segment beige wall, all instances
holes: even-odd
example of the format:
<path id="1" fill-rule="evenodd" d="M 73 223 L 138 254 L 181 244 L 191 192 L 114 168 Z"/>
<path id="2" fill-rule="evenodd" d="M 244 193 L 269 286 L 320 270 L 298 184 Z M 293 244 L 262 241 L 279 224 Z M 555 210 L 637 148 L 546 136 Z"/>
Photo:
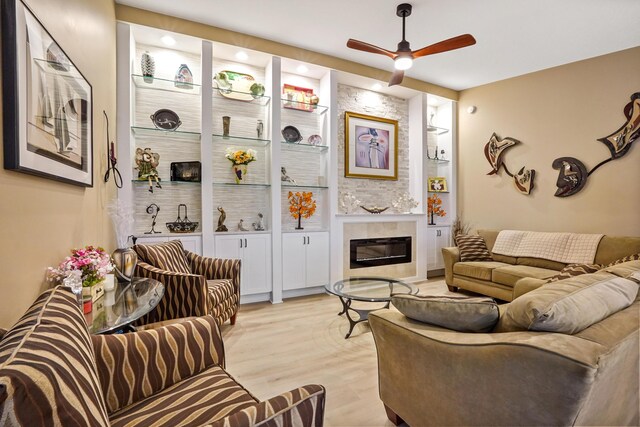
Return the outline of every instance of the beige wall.
<path id="1" fill-rule="evenodd" d="M 631 49 L 522 76 L 462 91 L 459 98 L 458 113 L 459 144 L 458 197 L 459 211 L 474 228 L 517 229 L 555 231 L 598 232 L 607 234 L 640 236 L 640 148 L 638 140 L 625 157 L 606 164 L 591 175 L 582 191 L 567 198 L 554 197 L 558 172 L 550 166 L 555 158 L 569 156 L 581 160 L 589 169 L 610 156 L 607 147 L 596 140 L 617 130 L 626 121 L 622 111 L 631 94 L 640 90 L 640 47 Z M 536 170 L 535 190 L 527 197 L 517 192 L 510 178 L 502 170 L 499 176 L 486 176 L 490 168 L 482 150 L 494 131 L 501 137 L 511 136 L 523 143 L 508 150 L 504 158 L 512 174 L 525 165 Z M 467 109 L 472 105 L 477 107 L 476 114 L 468 114 Z"/>
<path id="2" fill-rule="evenodd" d="M 113 181 L 106 185 L 102 180 L 105 170 L 105 123 L 101 112 L 106 109 L 111 121 L 111 135 L 115 135 L 115 13 L 113 0 L 27 0 L 28 5 L 93 86 L 94 187 L 86 189 L 0 168 L 0 298 L 0 328 L 12 325 L 45 287 L 43 279 L 46 267 L 57 265 L 68 253 L 69 249 L 87 244 L 102 245 L 111 250 L 114 246 L 111 227 L 104 210 L 106 203 L 115 196 Z"/>

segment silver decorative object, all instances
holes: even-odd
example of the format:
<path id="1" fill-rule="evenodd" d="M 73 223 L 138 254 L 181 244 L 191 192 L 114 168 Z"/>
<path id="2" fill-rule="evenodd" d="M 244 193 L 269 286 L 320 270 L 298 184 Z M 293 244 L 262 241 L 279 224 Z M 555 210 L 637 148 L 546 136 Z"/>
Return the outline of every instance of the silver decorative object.
<path id="1" fill-rule="evenodd" d="M 245 228 L 244 225 L 244 220 L 242 219 L 241 218 L 238 224 L 238 230 L 241 231 L 249 231 L 249 229 Z"/>
<path id="2" fill-rule="evenodd" d="M 341 209 L 343 210 L 345 214 L 349 214 L 356 210 L 360 205 L 361 201 L 359 200 L 353 195 L 349 192 L 344 192 L 340 194 L 339 201 Z"/>
<path id="3" fill-rule="evenodd" d="M 257 120 L 257 124 L 256 128 L 257 134 L 257 139 L 262 139 L 263 135 L 264 125 L 262 120 Z"/>
<path id="4" fill-rule="evenodd" d="M 419 203 L 411 197 L 409 193 L 405 192 L 392 202 L 392 205 L 397 212 L 402 213 L 410 213 L 413 208 L 417 207 Z"/>
<path id="5" fill-rule="evenodd" d="M 252 225 L 255 231 L 263 231 L 265 230 L 264 223 L 264 217 L 262 213 L 258 213 L 258 220 L 259 221 L 252 223 Z"/>
<path id="6" fill-rule="evenodd" d="M 143 79 L 146 83 L 152 83 L 155 72 L 155 61 L 148 51 L 145 51 L 141 57 L 141 72 Z"/>
<path id="7" fill-rule="evenodd" d="M 113 263 L 115 268 L 116 276 L 119 280 L 130 282 L 133 276 L 138 257 L 135 251 L 130 248 L 120 248 L 115 250 L 112 254 Z"/>
<path id="8" fill-rule="evenodd" d="M 297 185 L 296 181 L 288 175 L 285 167 L 281 167 L 281 181 L 284 182 L 288 182 L 292 184 Z"/>

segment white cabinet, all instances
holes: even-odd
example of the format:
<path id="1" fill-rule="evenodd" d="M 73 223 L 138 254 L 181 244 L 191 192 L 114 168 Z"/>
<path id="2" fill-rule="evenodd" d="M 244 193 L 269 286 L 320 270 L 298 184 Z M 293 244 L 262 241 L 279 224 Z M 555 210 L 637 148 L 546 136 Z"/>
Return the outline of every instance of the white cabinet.
<path id="1" fill-rule="evenodd" d="M 219 258 L 241 259 L 241 295 L 246 295 L 271 292 L 272 288 L 271 271 L 271 236 L 268 234 L 234 234 L 230 235 L 215 235 L 215 256 Z"/>
<path id="2" fill-rule="evenodd" d="M 428 244 L 427 257 L 427 270 L 433 270 L 444 269 L 444 263 L 441 248 L 450 246 L 450 226 L 429 226 L 427 229 Z"/>
<path id="3" fill-rule="evenodd" d="M 283 250 L 282 255 L 282 261 L 283 289 L 288 290 L 321 286 L 325 285 L 329 280 L 329 232 L 310 232 L 308 233 L 284 233 L 282 243 Z"/>
<path id="4" fill-rule="evenodd" d="M 201 236 L 196 235 L 182 236 L 173 235 L 169 236 L 164 236 L 154 235 L 156 236 L 148 235 L 149 236 L 143 235 L 145 236 L 136 236 L 136 244 L 154 244 L 166 242 L 173 240 L 179 240 L 182 242 L 184 249 L 202 256 L 202 240 Z"/>

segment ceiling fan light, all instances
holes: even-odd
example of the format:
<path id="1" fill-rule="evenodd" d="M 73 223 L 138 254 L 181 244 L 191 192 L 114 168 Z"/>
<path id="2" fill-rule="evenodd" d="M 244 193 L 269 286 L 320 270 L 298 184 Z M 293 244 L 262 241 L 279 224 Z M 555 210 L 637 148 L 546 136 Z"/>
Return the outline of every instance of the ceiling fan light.
<path id="1" fill-rule="evenodd" d="M 405 70 L 410 69 L 413 63 L 413 59 L 411 57 L 405 56 L 399 56 L 394 60 L 394 65 L 395 69 L 400 70 Z"/>

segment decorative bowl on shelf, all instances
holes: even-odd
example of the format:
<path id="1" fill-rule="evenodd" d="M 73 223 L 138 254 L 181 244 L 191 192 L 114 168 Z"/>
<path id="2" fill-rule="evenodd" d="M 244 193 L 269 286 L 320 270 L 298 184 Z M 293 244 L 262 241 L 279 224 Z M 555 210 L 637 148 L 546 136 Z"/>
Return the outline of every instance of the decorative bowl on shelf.
<path id="1" fill-rule="evenodd" d="M 285 126 L 283 130 L 282 129 L 282 134 L 285 141 L 289 143 L 299 143 L 302 139 L 302 137 L 299 131 L 296 127 L 292 126 L 288 125 L 290 126 Z"/>
<path id="2" fill-rule="evenodd" d="M 323 141 L 322 137 L 320 135 L 316 135 L 314 134 L 309 137 L 307 141 L 310 145 L 321 145 Z"/>
<path id="3" fill-rule="evenodd" d="M 171 110 L 167 109 L 159 109 L 152 115 L 150 117 L 153 123 L 156 128 L 164 130 L 173 131 L 177 129 L 182 123 L 179 118 L 177 114 Z"/>

